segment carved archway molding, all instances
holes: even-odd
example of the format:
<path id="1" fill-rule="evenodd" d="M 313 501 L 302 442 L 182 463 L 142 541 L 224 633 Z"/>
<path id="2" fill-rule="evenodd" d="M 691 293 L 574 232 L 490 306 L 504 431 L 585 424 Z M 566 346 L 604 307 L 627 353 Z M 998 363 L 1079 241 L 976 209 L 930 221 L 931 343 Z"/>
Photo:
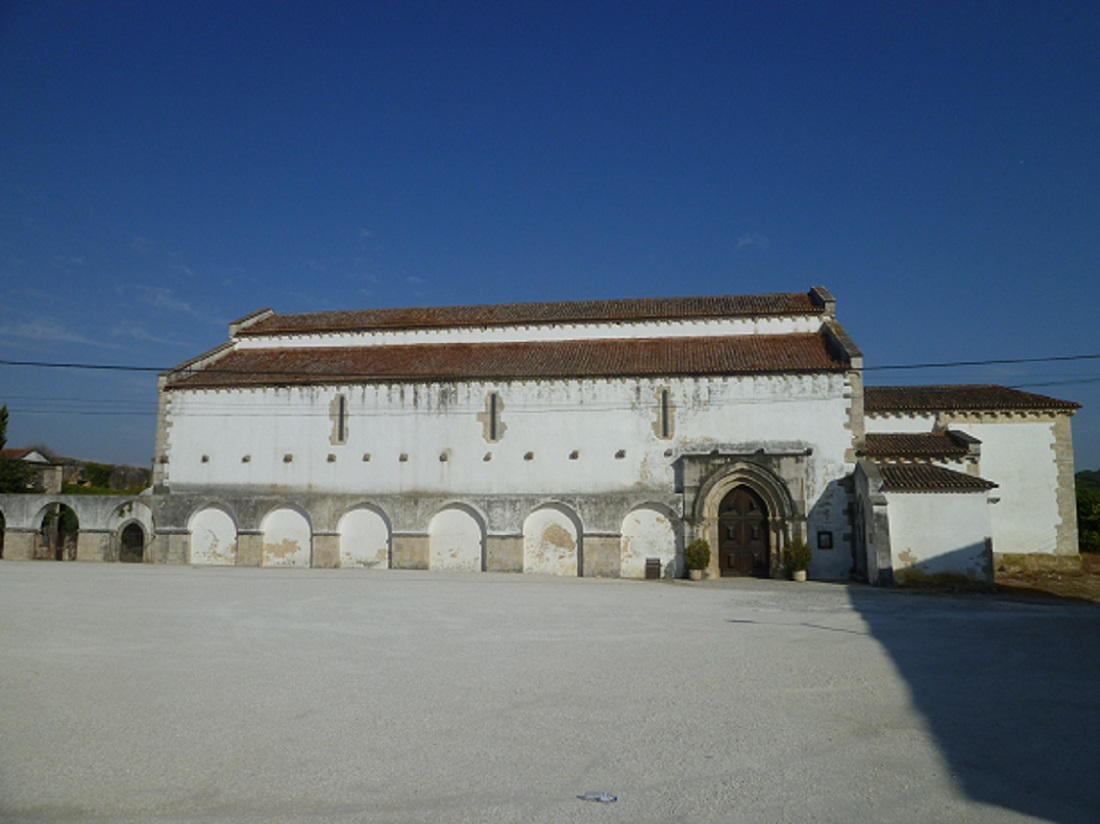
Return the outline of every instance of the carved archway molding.
<path id="1" fill-rule="evenodd" d="M 718 529 L 719 525 L 719 507 L 724 498 L 738 486 L 744 486 L 754 491 L 763 501 L 768 511 L 768 527 L 772 537 L 770 543 L 770 573 L 773 578 L 779 574 L 781 552 L 787 541 L 796 535 L 805 538 L 805 515 L 795 501 L 786 482 L 769 468 L 747 460 L 737 460 L 712 474 L 700 488 L 695 499 L 695 536 L 706 539 L 712 550 L 709 574 L 713 577 L 720 575 L 717 548 L 720 544 Z"/>

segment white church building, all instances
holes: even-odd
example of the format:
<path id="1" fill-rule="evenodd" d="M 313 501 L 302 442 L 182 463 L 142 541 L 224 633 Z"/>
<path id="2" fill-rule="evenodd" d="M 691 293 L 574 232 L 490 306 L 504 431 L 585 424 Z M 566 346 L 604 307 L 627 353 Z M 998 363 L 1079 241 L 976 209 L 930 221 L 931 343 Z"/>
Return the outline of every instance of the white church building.
<path id="1" fill-rule="evenodd" d="M 713 547 L 710 575 L 784 576 L 780 550 L 797 535 L 814 547 L 811 577 L 888 583 L 943 572 L 991 581 L 993 552 L 1077 553 L 1071 426 L 1077 404 L 995 386 L 864 387 L 862 353 L 837 321 L 835 299 L 822 287 L 800 293 L 347 311 L 284 315 L 265 309 L 230 323 L 228 342 L 161 375 L 153 495 L 143 496 L 150 513 L 147 563 L 484 570 L 591 576 L 644 577 L 648 568 L 668 577 L 682 576 L 685 543 L 701 536 Z"/>

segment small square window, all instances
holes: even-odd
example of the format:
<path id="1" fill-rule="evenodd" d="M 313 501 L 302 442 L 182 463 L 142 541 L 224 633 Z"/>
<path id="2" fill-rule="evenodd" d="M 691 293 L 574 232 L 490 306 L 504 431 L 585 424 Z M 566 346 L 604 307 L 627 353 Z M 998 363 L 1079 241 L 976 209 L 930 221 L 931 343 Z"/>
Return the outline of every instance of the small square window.
<path id="1" fill-rule="evenodd" d="M 818 549 L 824 550 L 833 548 L 833 533 L 830 531 L 819 531 L 817 534 L 817 543 Z"/>

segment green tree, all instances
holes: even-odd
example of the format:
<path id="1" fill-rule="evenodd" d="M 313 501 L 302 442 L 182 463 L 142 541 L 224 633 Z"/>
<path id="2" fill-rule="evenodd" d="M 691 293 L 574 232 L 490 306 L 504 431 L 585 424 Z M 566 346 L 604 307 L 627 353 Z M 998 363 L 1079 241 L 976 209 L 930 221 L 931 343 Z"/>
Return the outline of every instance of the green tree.
<path id="1" fill-rule="evenodd" d="M 1079 541 L 1080 550 L 1086 552 L 1100 552 L 1100 489 L 1077 489 L 1077 510 Z"/>
<path id="2" fill-rule="evenodd" d="M 33 467 L 24 461 L 16 458 L 0 455 L 0 493 L 23 493 L 35 490 L 37 476 Z M 6 445 L 6 431 L 9 418 L 7 404 L 0 406 L 0 450 Z"/>
<path id="3" fill-rule="evenodd" d="M 1100 489 L 1100 470 L 1083 470 L 1076 473 L 1075 477 L 1076 487 L 1078 490 L 1085 489 Z"/>

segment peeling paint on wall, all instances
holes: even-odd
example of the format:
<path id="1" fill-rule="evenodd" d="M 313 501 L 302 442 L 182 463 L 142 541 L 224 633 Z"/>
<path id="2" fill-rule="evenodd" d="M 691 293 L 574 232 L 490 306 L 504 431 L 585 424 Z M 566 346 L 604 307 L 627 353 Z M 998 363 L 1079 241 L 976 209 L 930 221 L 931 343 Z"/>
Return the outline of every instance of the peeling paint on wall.
<path id="1" fill-rule="evenodd" d="M 432 518 L 429 528 L 429 568 L 480 572 L 482 565 L 484 530 L 478 520 L 467 510 L 457 507 L 452 507 L 439 512 Z"/>
<path id="2" fill-rule="evenodd" d="M 678 548 L 677 528 L 664 513 L 654 508 L 642 507 L 629 513 L 623 521 L 621 529 L 622 533 L 620 548 L 620 577 L 644 578 L 646 561 L 650 558 L 658 558 L 661 562 L 663 577 L 678 577 L 680 573 L 680 558 L 682 554 Z"/>
<path id="3" fill-rule="evenodd" d="M 524 522 L 524 572 L 529 572 L 560 575 L 578 575 L 579 535 L 572 515 L 562 507 L 544 507 L 530 514 Z"/>
<path id="4" fill-rule="evenodd" d="M 237 539 L 236 528 L 228 514 L 219 509 L 209 508 L 196 513 L 191 520 L 190 537 L 190 562 L 194 565 L 232 565 L 236 564 L 237 548 Z"/>
<path id="5" fill-rule="evenodd" d="M 273 511 L 263 520 L 262 565 L 274 567 L 309 567 L 311 563 L 311 529 L 309 523 L 303 515 L 294 509 L 280 508 Z"/>

